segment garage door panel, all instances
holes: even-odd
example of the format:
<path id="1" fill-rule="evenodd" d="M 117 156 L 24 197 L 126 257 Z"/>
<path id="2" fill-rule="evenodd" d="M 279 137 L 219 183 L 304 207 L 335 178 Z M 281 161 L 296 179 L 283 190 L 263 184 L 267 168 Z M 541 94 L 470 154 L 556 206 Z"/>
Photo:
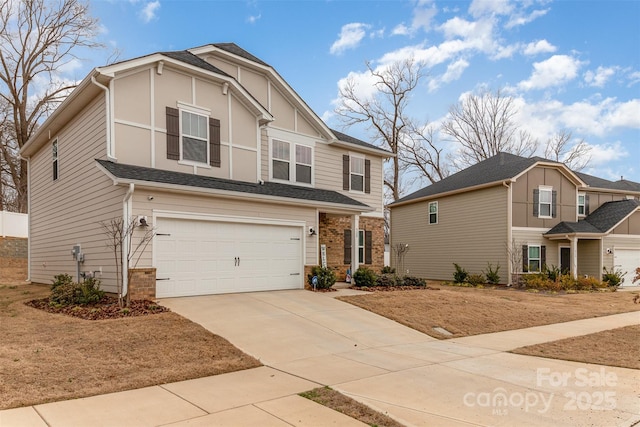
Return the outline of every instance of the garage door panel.
<path id="1" fill-rule="evenodd" d="M 615 249 L 614 256 L 614 269 L 620 269 L 624 274 L 622 284 L 624 286 L 630 286 L 634 284 L 632 282 L 635 275 L 635 269 L 640 267 L 640 250 L 626 249 Z"/>
<path id="2" fill-rule="evenodd" d="M 229 223 L 222 222 L 159 218 L 157 224 L 160 235 L 154 243 L 157 277 L 168 279 L 157 281 L 157 297 L 163 297 L 283 289 L 302 288 L 302 227 L 257 224 Z"/>

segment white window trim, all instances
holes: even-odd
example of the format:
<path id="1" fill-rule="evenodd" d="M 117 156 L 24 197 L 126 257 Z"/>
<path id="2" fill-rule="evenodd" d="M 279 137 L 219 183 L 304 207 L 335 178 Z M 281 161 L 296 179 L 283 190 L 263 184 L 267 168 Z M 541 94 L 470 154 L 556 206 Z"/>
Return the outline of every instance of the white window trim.
<path id="1" fill-rule="evenodd" d="M 359 264 L 365 264 L 365 259 L 366 243 L 365 238 L 366 240 L 366 235 L 365 230 L 359 228 L 358 232 L 358 260 Z M 362 235 L 362 245 L 359 244 L 360 242 L 360 235 Z M 362 258 L 360 258 L 360 253 L 362 253 Z M 362 248 L 362 252 L 361 252 L 360 251 Z"/>
<path id="2" fill-rule="evenodd" d="M 542 271 L 542 245 L 538 244 L 528 244 L 527 247 L 527 259 L 528 263 L 527 264 L 528 272 L 531 273 L 537 273 Z M 531 259 L 530 252 L 530 248 L 532 248 L 533 247 L 537 247 L 538 249 L 538 254 L 539 252 L 538 258 L 532 258 L 539 261 L 539 269 L 535 271 L 531 271 L 530 268 L 532 257 Z"/>
<path id="3" fill-rule="evenodd" d="M 438 201 L 432 201 L 428 203 L 428 224 L 431 225 L 437 225 L 439 221 L 439 210 Z M 431 222 L 431 213 L 432 215 L 431 209 L 431 205 L 435 205 L 436 209 L 435 214 L 436 221 L 435 222 Z"/>
<path id="4" fill-rule="evenodd" d="M 579 194 L 578 192 L 577 203 L 577 213 L 578 217 L 585 217 L 586 215 L 586 193 L 580 192 Z M 581 195 L 583 198 L 583 203 L 581 206 L 580 202 L 580 199 Z M 580 213 L 580 206 L 584 207 L 583 208 L 583 213 Z"/>
<path id="5" fill-rule="evenodd" d="M 366 181 L 366 158 L 363 156 L 349 153 L 349 191 L 354 193 L 361 194 L 365 193 L 366 184 L 365 179 Z M 357 190 L 353 189 L 351 184 L 352 180 L 351 179 L 352 175 L 362 176 L 362 190 Z M 362 174 L 357 173 L 353 172 L 353 159 L 362 159 L 363 170 Z"/>
<path id="6" fill-rule="evenodd" d="M 177 163 L 181 164 L 206 168 L 211 168 L 210 161 L 210 145 L 209 143 L 210 139 L 209 128 L 210 110 L 182 103 L 178 103 L 179 117 L 179 137 L 180 159 Z M 205 141 L 207 156 L 206 162 L 202 162 L 185 159 L 183 157 L 183 119 L 182 115 L 183 111 L 193 114 L 205 117 L 206 119 L 206 131 L 207 135 Z"/>
<path id="7" fill-rule="evenodd" d="M 553 187 L 547 186 L 539 186 L 538 188 L 539 192 L 538 197 L 538 218 L 549 219 L 553 218 Z M 546 205 L 547 203 L 542 203 L 542 192 L 550 192 L 549 210 L 550 214 L 548 215 L 542 215 L 542 211 L 541 206 L 544 204 Z"/>
<path id="8" fill-rule="evenodd" d="M 305 143 L 295 142 L 279 137 L 270 137 L 268 149 L 269 151 L 269 180 L 275 182 L 279 182 L 294 185 L 309 187 L 314 187 L 315 183 L 315 149 L 314 145 L 310 145 Z M 286 161 L 282 159 L 274 159 L 273 154 L 273 142 L 274 140 L 290 144 L 289 145 L 289 180 L 274 178 L 273 173 L 273 161 L 275 160 Z M 300 163 L 301 165 L 310 166 L 311 168 L 311 183 L 297 182 L 296 169 L 297 162 L 296 155 L 296 145 L 307 147 L 311 150 L 311 164 Z"/>

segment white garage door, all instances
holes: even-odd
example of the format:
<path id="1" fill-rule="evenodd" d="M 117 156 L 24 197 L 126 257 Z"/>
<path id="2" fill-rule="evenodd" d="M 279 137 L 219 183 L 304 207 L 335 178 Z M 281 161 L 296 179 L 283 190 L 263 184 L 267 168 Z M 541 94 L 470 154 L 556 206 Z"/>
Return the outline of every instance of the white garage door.
<path id="1" fill-rule="evenodd" d="M 622 286 L 629 286 L 633 285 L 632 281 L 635 275 L 635 269 L 640 267 L 640 250 L 624 249 L 614 249 L 614 258 L 615 270 L 620 269 L 623 273 L 627 272 L 623 279 Z"/>
<path id="2" fill-rule="evenodd" d="M 160 218 L 157 221 L 157 234 L 154 240 L 155 261 L 157 270 L 156 297 L 166 297 L 286 289 L 303 288 L 302 239 L 302 227 Z"/>

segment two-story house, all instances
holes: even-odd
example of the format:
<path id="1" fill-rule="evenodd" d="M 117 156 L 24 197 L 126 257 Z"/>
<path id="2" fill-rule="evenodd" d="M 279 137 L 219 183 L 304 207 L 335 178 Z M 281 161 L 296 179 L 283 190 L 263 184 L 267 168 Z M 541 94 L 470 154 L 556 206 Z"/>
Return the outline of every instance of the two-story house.
<path id="1" fill-rule="evenodd" d="M 271 66 L 232 43 L 206 45 L 183 51 L 157 53 L 93 69 L 20 151 L 29 166 L 29 279 L 48 284 L 57 273 L 75 274 L 77 264 L 71 254 L 73 246 L 80 246 L 81 271 L 97 275 L 106 291 L 116 291 L 115 258 L 101 224 L 116 218 L 138 225 L 132 242 L 152 227 L 156 234 L 136 264 L 130 284 L 127 271 L 122 271 L 125 293 L 131 288 L 132 296 L 163 297 L 263 290 L 303 288 L 310 267 L 326 263 L 343 279 L 348 268 L 355 269 L 361 264 L 381 269 L 384 255 L 383 206 L 383 162 L 391 153 L 329 128 Z"/>
<path id="2" fill-rule="evenodd" d="M 623 180 L 614 182 L 572 171 L 563 164 L 536 157 L 526 158 L 506 153 L 499 154 L 402 198 L 390 205 L 392 264 L 410 274 L 438 280 L 452 280 L 453 263 L 457 263 L 469 272 L 478 274 L 487 269 L 487 262 L 499 267 L 503 283 L 510 283 L 513 273 L 539 271 L 546 266 L 555 266 L 574 275 L 587 275 L 600 278 L 604 268 L 626 271 L 625 284 L 631 284 L 635 269 L 640 266 L 640 184 Z"/>

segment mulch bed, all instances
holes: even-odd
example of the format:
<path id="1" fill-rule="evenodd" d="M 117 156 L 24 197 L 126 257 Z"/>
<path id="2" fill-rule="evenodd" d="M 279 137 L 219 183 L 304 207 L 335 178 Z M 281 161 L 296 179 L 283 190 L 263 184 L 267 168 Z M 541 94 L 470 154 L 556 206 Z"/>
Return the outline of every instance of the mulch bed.
<path id="1" fill-rule="evenodd" d="M 440 290 L 440 288 L 433 287 L 429 286 L 376 286 L 366 287 L 352 286 L 348 289 L 361 290 L 359 291 L 380 292 L 395 291 L 418 290 Z"/>
<path id="2" fill-rule="evenodd" d="M 98 303 L 85 305 L 77 305 L 61 306 L 51 305 L 48 298 L 37 299 L 25 302 L 25 305 L 51 313 L 62 314 L 88 320 L 96 320 L 115 319 L 149 315 L 171 311 L 167 307 L 163 307 L 152 301 L 148 300 L 131 300 L 129 307 L 121 308 L 118 303 L 118 298 L 109 296 L 104 296 Z"/>

